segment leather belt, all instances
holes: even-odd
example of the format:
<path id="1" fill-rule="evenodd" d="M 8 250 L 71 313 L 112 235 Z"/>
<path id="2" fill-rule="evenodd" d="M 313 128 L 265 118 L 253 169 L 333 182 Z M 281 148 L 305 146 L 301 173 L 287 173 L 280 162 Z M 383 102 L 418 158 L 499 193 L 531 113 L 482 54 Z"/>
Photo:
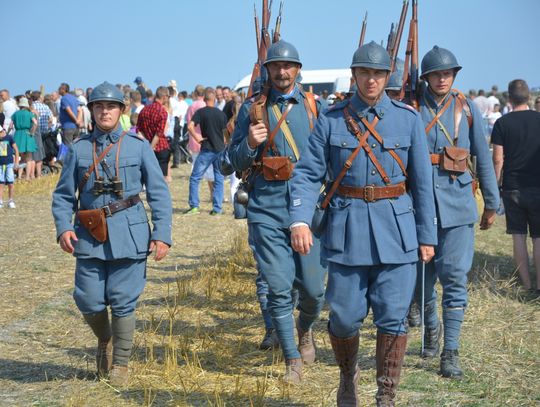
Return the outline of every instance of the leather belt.
<path id="1" fill-rule="evenodd" d="M 440 154 L 430 154 L 431 162 L 432 165 L 439 165 L 440 163 L 440 158 L 441 158 Z"/>
<path id="2" fill-rule="evenodd" d="M 398 197 L 406 193 L 406 187 L 404 182 L 398 184 L 386 186 L 372 186 L 358 187 L 342 185 L 338 186 L 337 193 L 342 196 L 350 198 L 362 199 L 367 202 L 372 202 L 378 200 Z"/>
<path id="3" fill-rule="evenodd" d="M 123 200 L 114 201 L 108 205 L 104 206 L 101 208 L 104 212 L 106 217 L 110 217 L 117 212 L 127 209 L 141 202 L 139 195 L 135 195 L 130 197 Z"/>

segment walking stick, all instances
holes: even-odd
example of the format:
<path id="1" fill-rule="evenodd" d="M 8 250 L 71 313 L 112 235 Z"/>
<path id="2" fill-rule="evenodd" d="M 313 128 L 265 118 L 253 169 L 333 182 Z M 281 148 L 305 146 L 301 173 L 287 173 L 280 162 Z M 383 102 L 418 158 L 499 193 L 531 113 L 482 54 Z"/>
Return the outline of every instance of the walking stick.
<path id="1" fill-rule="evenodd" d="M 425 319 L 425 314 L 424 310 L 425 300 L 425 272 L 426 264 L 423 260 L 422 263 L 422 273 L 421 280 L 422 278 L 421 300 L 421 305 L 420 303 L 421 309 L 421 354 L 422 356 L 424 351 L 424 347 Z"/>

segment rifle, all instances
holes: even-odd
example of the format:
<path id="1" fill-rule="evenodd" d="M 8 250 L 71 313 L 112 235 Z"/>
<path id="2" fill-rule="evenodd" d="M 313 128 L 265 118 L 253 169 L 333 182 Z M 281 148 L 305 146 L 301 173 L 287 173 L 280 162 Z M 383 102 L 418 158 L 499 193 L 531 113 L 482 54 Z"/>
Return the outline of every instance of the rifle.
<path id="1" fill-rule="evenodd" d="M 394 23 L 391 23 L 391 26 L 387 41 L 387 45 L 386 49 L 389 55 L 392 55 L 393 53 L 393 48 L 395 44 L 396 34 Z"/>
<path id="2" fill-rule="evenodd" d="M 363 18 L 361 33 L 359 41 L 359 47 L 363 45 L 365 37 L 366 30 L 367 24 L 367 18 L 368 14 L 367 11 L 366 11 L 364 19 Z"/>
<path id="3" fill-rule="evenodd" d="M 417 8 L 417 0 L 412 0 L 412 10 L 413 8 L 412 16 L 410 21 L 408 37 L 402 84 L 402 88 L 401 90 L 400 97 L 402 100 L 405 96 L 406 89 L 408 89 L 410 103 L 414 108 L 418 110 L 418 31 Z"/>
<path id="4" fill-rule="evenodd" d="M 273 34 L 272 42 L 274 43 L 279 41 L 280 39 L 280 34 L 281 24 L 283 5 L 283 1 L 281 1 L 280 4 L 278 15 L 276 19 L 275 28 Z"/>
<path id="5" fill-rule="evenodd" d="M 255 4 L 254 6 L 256 35 L 257 39 L 257 60 L 253 68 L 247 97 L 250 98 L 253 94 L 253 85 L 256 79 L 261 76 L 261 68 L 265 61 L 268 48 L 270 45 L 270 37 L 268 31 L 268 27 L 270 16 L 270 11 L 268 7 L 268 0 L 262 0 L 262 23 L 259 31 L 259 21 L 258 19 Z"/>
<path id="6" fill-rule="evenodd" d="M 395 71 L 395 67 L 400 44 L 408 9 L 408 0 L 403 1 L 402 9 L 398 25 L 396 32 L 395 39 L 392 49 L 391 60 L 391 72 Z"/>

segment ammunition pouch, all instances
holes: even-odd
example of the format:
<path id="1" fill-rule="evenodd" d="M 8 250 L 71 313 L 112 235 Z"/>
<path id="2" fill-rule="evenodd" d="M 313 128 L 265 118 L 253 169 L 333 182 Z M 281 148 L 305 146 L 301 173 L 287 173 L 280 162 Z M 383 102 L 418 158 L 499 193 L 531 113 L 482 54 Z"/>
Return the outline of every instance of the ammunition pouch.
<path id="1" fill-rule="evenodd" d="M 291 178 L 294 165 L 287 156 L 268 156 L 262 158 L 262 171 L 265 181 L 287 181 Z"/>
<path id="2" fill-rule="evenodd" d="M 81 225 L 86 228 L 91 235 L 99 242 L 104 243 L 107 239 L 107 225 L 105 213 L 101 207 L 97 209 L 85 210 L 79 210 L 76 215 Z"/>
<path id="3" fill-rule="evenodd" d="M 453 146 L 446 146 L 441 154 L 440 162 L 439 164 L 441 168 L 449 172 L 456 174 L 461 174 L 467 171 L 467 160 L 469 157 L 469 152 L 467 149 Z"/>

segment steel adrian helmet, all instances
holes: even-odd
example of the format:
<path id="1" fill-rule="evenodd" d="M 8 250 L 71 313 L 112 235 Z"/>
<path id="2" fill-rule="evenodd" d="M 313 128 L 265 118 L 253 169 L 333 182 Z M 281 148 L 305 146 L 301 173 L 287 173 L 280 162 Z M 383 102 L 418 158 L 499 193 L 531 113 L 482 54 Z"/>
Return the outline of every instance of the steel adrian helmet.
<path id="1" fill-rule="evenodd" d="M 432 72 L 453 69 L 457 72 L 463 68 L 459 65 L 455 56 L 452 52 L 446 49 L 436 46 L 434 46 L 423 58 L 421 64 L 421 78 L 424 79 L 426 75 Z"/>
<path id="2" fill-rule="evenodd" d="M 403 73 L 398 71 L 396 71 L 391 74 L 387 84 L 385 88 L 385 90 L 401 90 L 402 84 L 402 79 Z"/>
<path id="3" fill-rule="evenodd" d="M 281 61 L 288 62 L 293 62 L 298 64 L 302 66 L 297 49 L 291 44 L 285 41 L 281 40 L 271 45 L 267 52 L 267 57 L 264 63 L 265 67 L 268 63 Z"/>
<path id="4" fill-rule="evenodd" d="M 355 51 L 350 68 L 362 67 L 390 71 L 391 67 L 391 59 L 386 49 L 372 41 L 369 43 L 361 46 Z"/>
<path id="5" fill-rule="evenodd" d="M 116 102 L 125 107 L 124 99 L 124 95 L 122 91 L 112 84 L 107 82 L 103 82 L 103 83 L 94 88 L 89 98 L 88 104 L 90 107 L 93 102 L 102 101 L 107 101 Z"/>
<path id="6" fill-rule="evenodd" d="M 137 76 L 134 81 L 134 83 L 139 84 L 143 82 L 141 77 L 139 76 Z"/>

